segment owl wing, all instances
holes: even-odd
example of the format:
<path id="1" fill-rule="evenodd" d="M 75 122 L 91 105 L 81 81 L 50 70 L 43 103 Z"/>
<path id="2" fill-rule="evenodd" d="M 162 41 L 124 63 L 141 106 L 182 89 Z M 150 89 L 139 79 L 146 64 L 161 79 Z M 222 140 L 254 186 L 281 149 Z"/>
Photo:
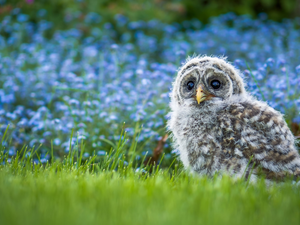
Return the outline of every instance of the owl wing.
<path id="1" fill-rule="evenodd" d="M 222 138 L 220 141 L 222 149 L 224 152 L 230 151 L 232 156 L 255 160 L 256 165 L 260 165 L 265 172 L 270 174 L 270 176 L 287 172 L 299 176 L 300 174 L 300 158 L 294 144 L 294 137 L 283 118 L 283 116 L 268 105 L 258 101 L 244 102 L 231 104 L 225 108 L 218 116 L 220 127 L 218 128 Z"/>

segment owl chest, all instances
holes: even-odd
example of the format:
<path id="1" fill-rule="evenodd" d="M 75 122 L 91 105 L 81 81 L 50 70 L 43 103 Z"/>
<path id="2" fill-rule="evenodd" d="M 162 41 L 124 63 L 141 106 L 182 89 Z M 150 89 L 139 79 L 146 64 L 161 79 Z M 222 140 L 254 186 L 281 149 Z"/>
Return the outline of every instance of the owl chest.
<path id="1" fill-rule="evenodd" d="M 197 117 L 188 119 L 186 125 L 183 129 L 184 131 L 182 135 L 182 139 L 184 140 L 186 148 L 189 154 L 195 154 L 195 152 L 198 156 L 203 155 L 209 155 L 213 153 L 218 147 L 217 143 L 218 141 L 218 135 L 216 131 L 217 131 L 218 123 L 215 119 L 211 117 L 209 119 L 203 116 L 201 117 Z"/>
<path id="2" fill-rule="evenodd" d="M 187 121 L 186 126 L 182 129 L 186 131 L 182 134 L 182 152 L 187 155 L 188 165 L 190 166 L 196 171 L 200 172 L 198 173 L 210 174 L 220 169 L 222 165 L 222 162 L 232 159 L 235 154 L 234 151 L 236 145 L 232 138 L 227 135 L 227 133 L 222 132 L 222 128 L 220 126 L 219 120 L 212 118 L 214 117 L 207 118 L 204 117 L 200 118 L 191 118 Z M 229 140 L 224 142 L 224 139 Z"/>

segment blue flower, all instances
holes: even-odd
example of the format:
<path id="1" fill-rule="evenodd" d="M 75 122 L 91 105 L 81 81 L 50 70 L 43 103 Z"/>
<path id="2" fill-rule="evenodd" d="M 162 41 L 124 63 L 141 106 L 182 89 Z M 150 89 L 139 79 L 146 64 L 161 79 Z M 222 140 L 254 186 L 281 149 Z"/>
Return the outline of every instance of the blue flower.
<path id="1" fill-rule="evenodd" d="M 26 22 L 28 20 L 29 16 L 24 14 L 19 14 L 17 17 L 17 21 L 20 22 Z"/>
<path id="2" fill-rule="evenodd" d="M 90 156 L 89 153 L 85 152 L 83 155 L 84 158 L 88 158 Z"/>
<path id="3" fill-rule="evenodd" d="M 100 151 L 97 151 L 97 155 L 99 156 L 103 156 L 106 155 L 106 151 L 102 150 L 98 150 Z"/>

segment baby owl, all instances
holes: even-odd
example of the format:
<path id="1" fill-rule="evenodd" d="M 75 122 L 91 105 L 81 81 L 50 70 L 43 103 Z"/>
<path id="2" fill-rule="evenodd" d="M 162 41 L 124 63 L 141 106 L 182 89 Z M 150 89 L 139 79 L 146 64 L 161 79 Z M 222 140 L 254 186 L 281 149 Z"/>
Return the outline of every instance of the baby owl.
<path id="1" fill-rule="evenodd" d="M 236 177 L 243 177 L 254 182 L 258 174 L 265 174 L 266 179 L 273 179 L 280 180 L 288 174 L 296 177 L 300 176 L 300 158 L 294 143 L 294 138 L 285 121 L 282 114 L 269 106 L 264 102 L 258 101 L 246 92 L 243 81 L 238 70 L 220 57 L 191 57 L 180 69 L 173 85 L 171 96 L 171 116 L 168 122 L 168 128 L 173 134 L 174 146 L 180 151 L 180 158 L 186 168 L 190 168 L 194 172 L 211 176 L 217 173 L 227 173 Z"/>

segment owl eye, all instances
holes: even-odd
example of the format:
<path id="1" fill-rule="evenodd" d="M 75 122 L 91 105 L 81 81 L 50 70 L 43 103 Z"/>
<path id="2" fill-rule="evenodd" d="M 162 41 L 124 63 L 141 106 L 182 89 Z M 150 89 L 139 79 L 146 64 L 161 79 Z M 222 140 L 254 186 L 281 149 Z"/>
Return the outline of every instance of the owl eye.
<path id="1" fill-rule="evenodd" d="M 192 90 L 194 87 L 194 82 L 193 81 L 189 81 L 187 84 L 187 86 L 188 90 Z"/>
<path id="2" fill-rule="evenodd" d="M 212 85 L 213 89 L 219 89 L 221 85 L 220 81 L 216 80 L 212 80 L 211 83 L 211 87 Z"/>

